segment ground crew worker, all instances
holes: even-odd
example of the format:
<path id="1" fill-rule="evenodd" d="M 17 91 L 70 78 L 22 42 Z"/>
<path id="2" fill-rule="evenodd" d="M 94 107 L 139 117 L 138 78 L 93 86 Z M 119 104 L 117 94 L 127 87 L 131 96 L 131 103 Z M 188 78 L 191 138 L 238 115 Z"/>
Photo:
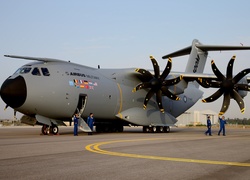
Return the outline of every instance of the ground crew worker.
<path id="1" fill-rule="evenodd" d="M 93 116 L 93 112 L 92 114 L 91 112 L 87 119 L 87 123 L 90 128 L 92 131 L 92 132 L 89 132 L 88 135 L 92 135 L 93 129 L 93 126 L 95 122 L 95 120 Z"/>
<path id="2" fill-rule="evenodd" d="M 74 116 L 74 136 L 78 136 L 78 126 L 79 116 L 77 112 Z"/>
<path id="3" fill-rule="evenodd" d="M 221 117 L 223 118 L 219 118 L 220 125 L 220 129 L 218 133 L 219 136 L 221 132 L 222 131 L 224 137 L 225 135 L 225 127 L 226 121 L 224 116 Z"/>
<path id="4" fill-rule="evenodd" d="M 207 116 L 207 132 L 206 130 L 205 135 L 209 134 L 209 136 L 212 136 L 211 129 L 211 123 L 210 116 Z"/>

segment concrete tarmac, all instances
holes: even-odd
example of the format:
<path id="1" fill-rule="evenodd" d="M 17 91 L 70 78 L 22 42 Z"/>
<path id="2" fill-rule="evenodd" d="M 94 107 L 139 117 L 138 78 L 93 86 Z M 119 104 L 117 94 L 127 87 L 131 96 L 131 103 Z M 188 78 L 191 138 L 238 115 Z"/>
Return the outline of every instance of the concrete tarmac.
<path id="1" fill-rule="evenodd" d="M 104 180 L 119 179 L 123 180 L 140 179 L 169 179 L 173 180 L 218 179 L 233 179 L 242 180 L 249 179 L 250 175 L 250 129 L 240 129 L 226 128 L 227 136 L 217 136 L 218 128 L 212 128 L 213 136 L 204 136 L 205 128 L 172 128 L 170 133 L 142 133 L 141 128 L 125 128 L 125 132 L 121 133 L 101 133 L 90 136 L 80 131 L 79 136 L 73 136 L 73 127 L 59 127 L 60 135 L 40 135 L 41 127 L 0 127 L 0 179 L 77 179 Z"/>

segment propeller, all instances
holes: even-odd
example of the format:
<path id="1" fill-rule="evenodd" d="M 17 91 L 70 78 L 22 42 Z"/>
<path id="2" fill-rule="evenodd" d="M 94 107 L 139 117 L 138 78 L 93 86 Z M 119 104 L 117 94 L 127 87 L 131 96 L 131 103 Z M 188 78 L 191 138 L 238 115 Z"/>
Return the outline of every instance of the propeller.
<path id="1" fill-rule="evenodd" d="M 136 69 L 135 71 L 140 73 L 146 81 L 140 83 L 134 88 L 132 92 L 135 92 L 141 89 L 149 89 L 149 90 L 144 100 L 143 108 L 146 109 L 148 102 L 155 93 L 156 95 L 156 100 L 159 108 L 162 113 L 164 113 L 164 109 L 162 105 L 162 95 L 164 95 L 174 100 L 180 100 L 180 98 L 171 92 L 169 91 L 167 86 L 170 86 L 176 84 L 181 81 L 182 77 L 182 75 L 178 77 L 173 79 L 165 80 L 168 75 L 170 72 L 172 66 L 172 62 L 171 58 L 168 58 L 168 62 L 162 74 L 160 76 L 160 69 L 157 62 L 153 56 L 150 56 L 151 61 L 153 65 L 154 71 L 154 75 L 153 75 L 148 71 L 144 69 Z"/>
<path id="2" fill-rule="evenodd" d="M 245 107 L 243 99 L 241 96 L 238 92 L 240 90 L 246 91 L 250 91 L 250 86 L 247 84 L 240 84 L 238 83 L 243 77 L 249 73 L 250 73 L 250 68 L 243 70 L 233 77 L 232 73 L 233 71 L 233 66 L 236 56 L 233 56 L 230 60 L 227 67 L 226 76 L 223 75 L 219 70 L 212 59 L 211 64 L 211 66 L 213 71 L 217 78 L 218 79 L 214 80 L 207 78 L 198 78 L 198 83 L 202 86 L 206 88 L 212 87 L 213 88 L 219 88 L 215 93 L 208 97 L 202 100 L 202 102 L 206 103 L 208 102 L 212 102 L 216 100 L 221 96 L 224 95 L 223 102 L 219 115 L 223 115 L 227 110 L 230 104 L 230 98 L 234 99 L 237 103 L 240 109 L 241 113 L 244 113 L 245 109 Z"/>

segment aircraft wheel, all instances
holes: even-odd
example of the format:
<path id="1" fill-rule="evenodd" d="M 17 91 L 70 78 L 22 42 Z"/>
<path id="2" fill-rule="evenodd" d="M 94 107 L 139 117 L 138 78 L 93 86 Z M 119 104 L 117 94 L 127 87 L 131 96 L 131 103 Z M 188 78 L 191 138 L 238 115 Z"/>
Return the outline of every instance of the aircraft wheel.
<path id="1" fill-rule="evenodd" d="M 107 125 L 103 125 L 103 132 L 110 132 L 110 127 Z"/>
<path id="2" fill-rule="evenodd" d="M 152 127 L 147 126 L 143 126 L 143 132 L 147 133 L 152 132 Z"/>
<path id="3" fill-rule="evenodd" d="M 169 133 L 170 132 L 170 128 L 171 127 L 167 126 L 165 127 L 164 128 L 164 132 Z"/>
<path id="4" fill-rule="evenodd" d="M 42 134 L 47 135 L 50 133 L 50 130 L 48 125 L 43 125 L 41 129 Z"/>
<path id="5" fill-rule="evenodd" d="M 53 125 L 50 130 L 51 130 L 51 131 L 54 135 L 58 134 L 59 130 L 58 126 L 54 125 Z"/>
<path id="6" fill-rule="evenodd" d="M 155 126 L 152 127 L 152 132 L 155 133 L 157 132 L 157 127 Z"/>
<path id="7" fill-rule="evenodd" d="M 158 128 L 158 132 L 161 133 L 165 132 L 164 131 L 164 127 L 163 126 L 159 126 Z"/>
<path id="8" fill-rule="evenodd" d="M 118 128 L 116 126 L 112 125 L 108 128 L 111 129 L 108 131 L 113 132 L 117 132 L 118 130 Z"/>
<path id="9" fill-rule="evenodd" d="M 117 130 L 118 128 L 118 132 L 123 132 L 124 128 L 121 124 L 120 126 L 118 126 Z"/>
<path id="10" fill-rule="evenodd" d="M 102 128 L 101 125 L 96 125 L 96 127 L 95 128 L 97 133 L 98 133 L 102 132 Z"/>

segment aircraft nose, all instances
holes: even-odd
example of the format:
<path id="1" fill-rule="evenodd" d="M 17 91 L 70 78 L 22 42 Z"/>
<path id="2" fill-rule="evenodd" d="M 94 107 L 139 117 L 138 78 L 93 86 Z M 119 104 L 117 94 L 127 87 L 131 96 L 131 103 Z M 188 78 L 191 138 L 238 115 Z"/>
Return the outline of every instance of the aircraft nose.
<path id="1" fill-rule="evenodd" d="M 3 101 L 9 106 L 13 108 L 17 108 L 23 105 L 26 99 L 27 95 L 27 90 L 25 81 L 23 77 L 21 76 L 19 76 L 13 79 L 7 78 L 9 79 L 5 80 L 1 87 L 0 91 L 0 95 Z"/>

